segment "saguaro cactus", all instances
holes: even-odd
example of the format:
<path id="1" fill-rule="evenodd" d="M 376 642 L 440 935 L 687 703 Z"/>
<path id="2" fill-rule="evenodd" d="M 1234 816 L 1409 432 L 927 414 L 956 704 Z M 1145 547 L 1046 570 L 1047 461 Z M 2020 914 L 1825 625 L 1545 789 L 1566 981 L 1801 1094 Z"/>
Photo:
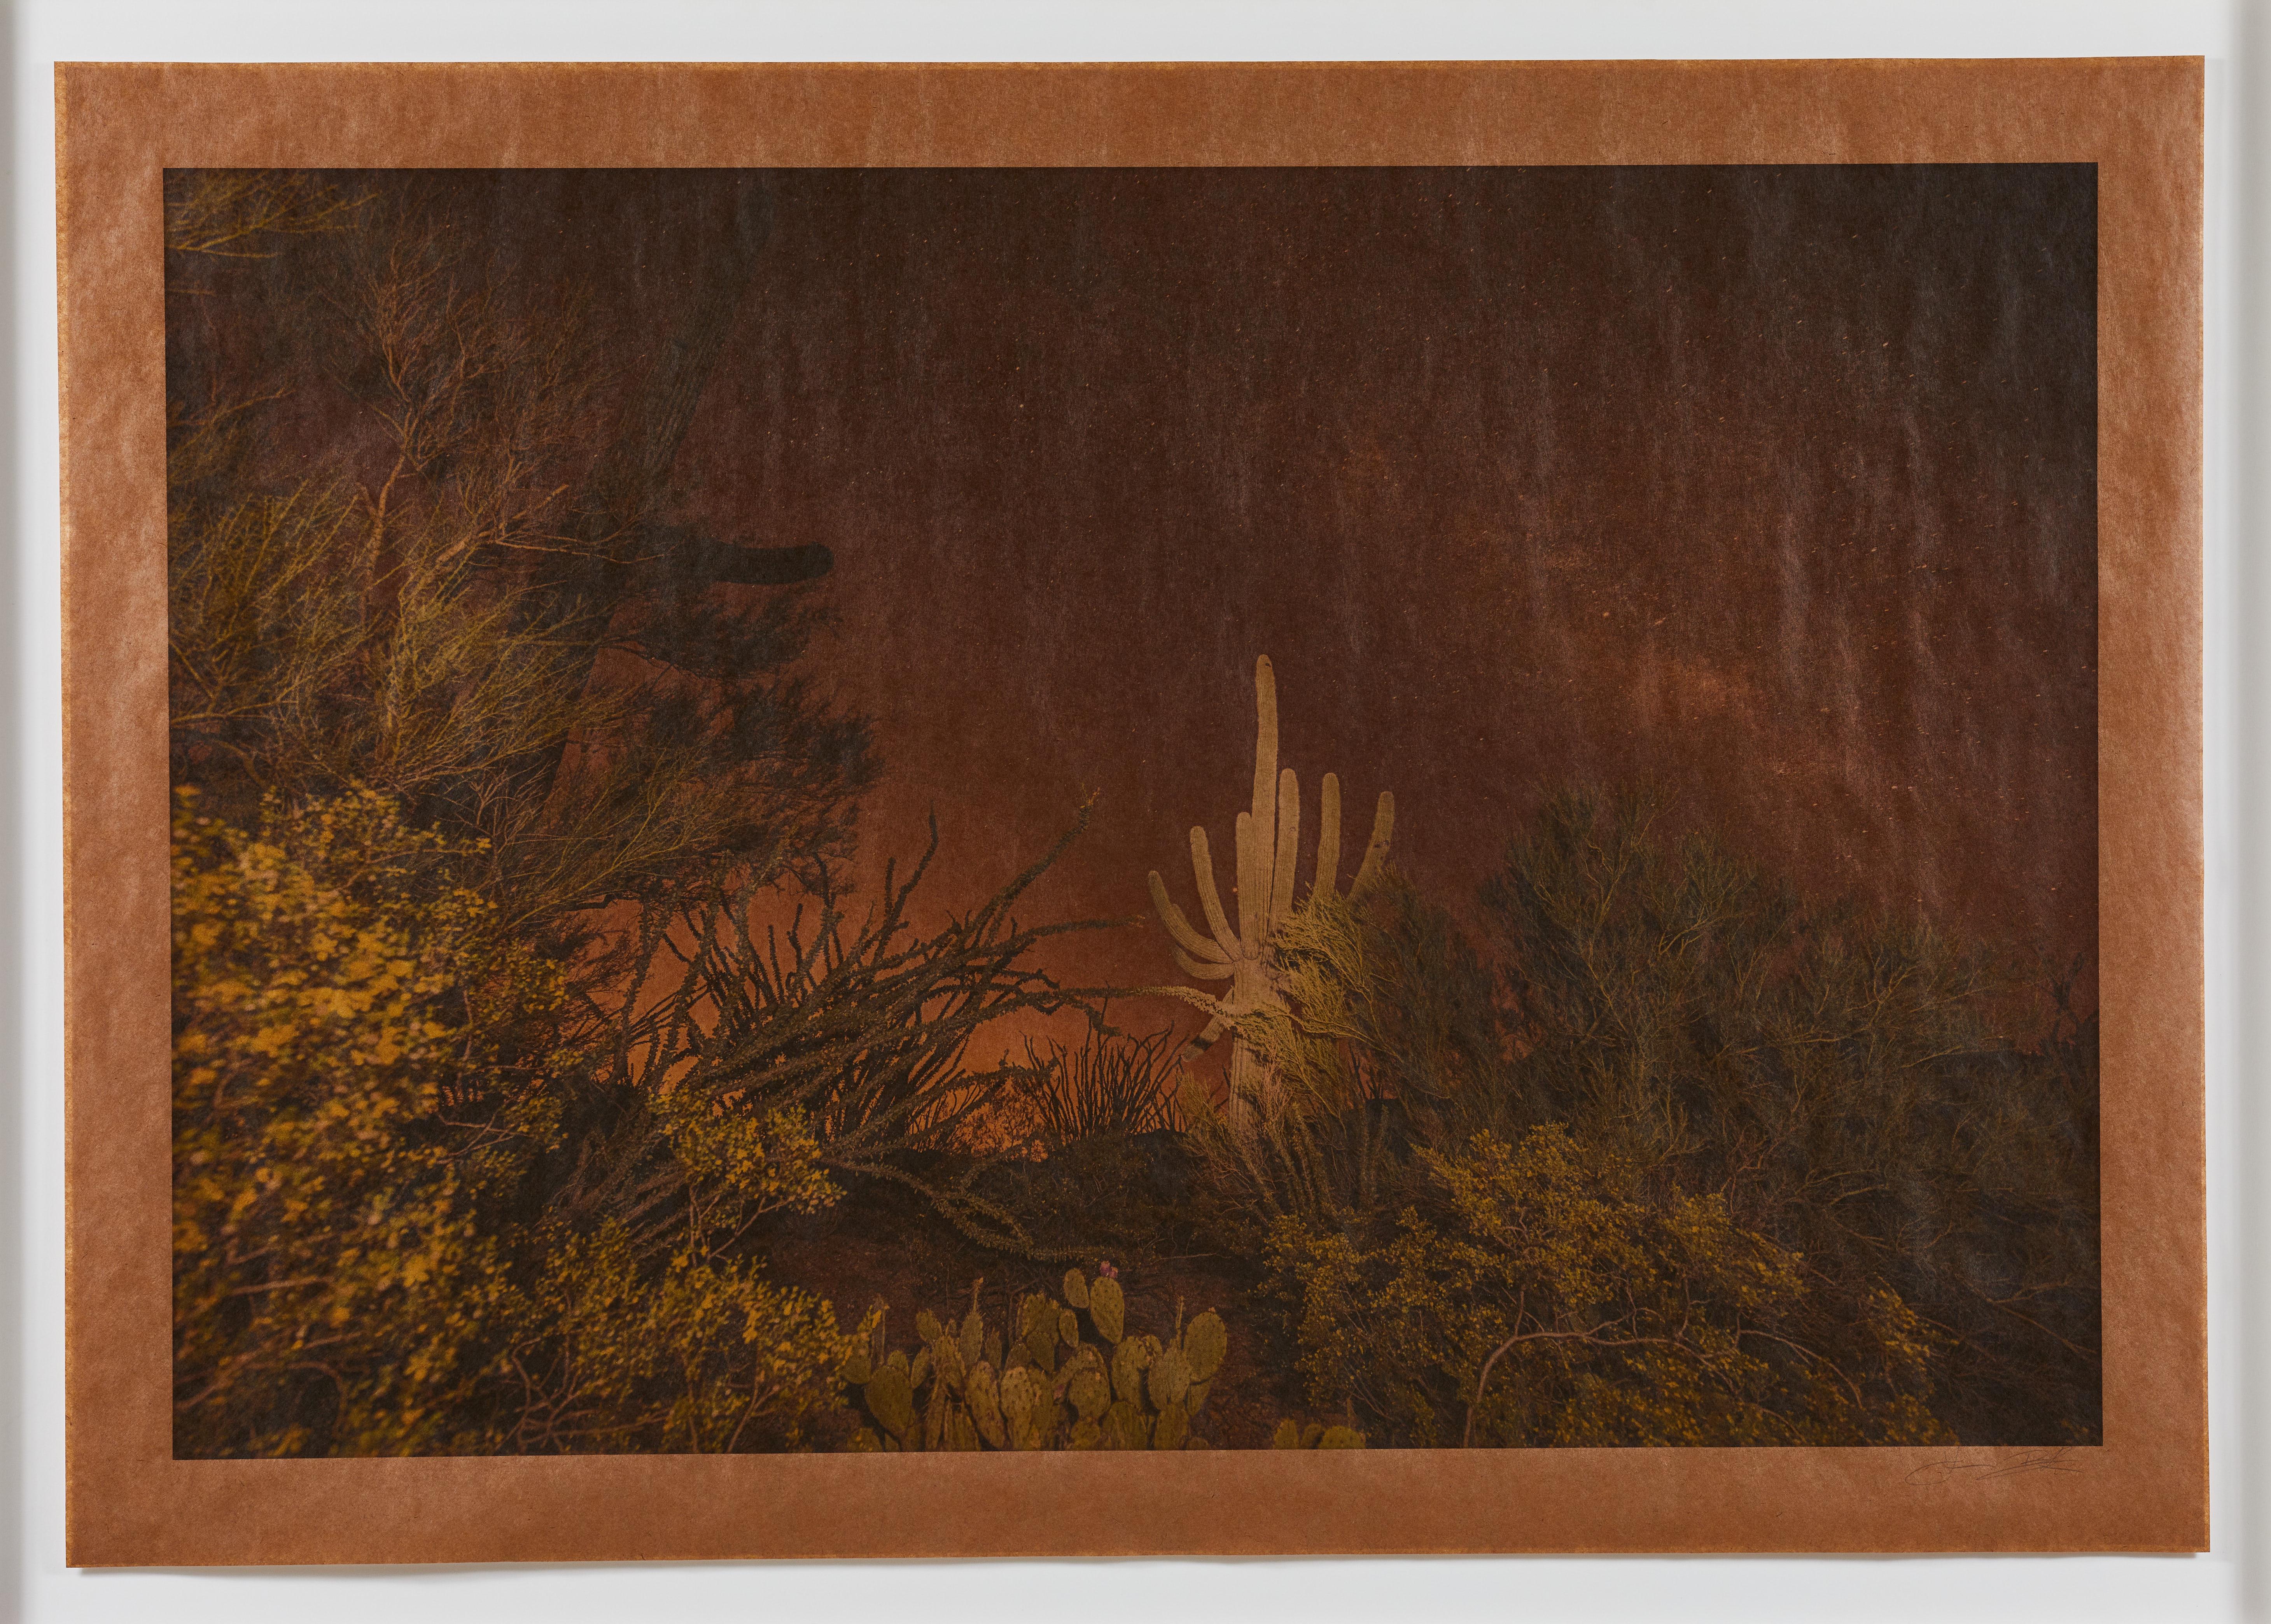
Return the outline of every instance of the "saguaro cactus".
<path id="1" fill-rule="evenodd" d="M 1205 1051 L 1229 1028 L 1234 1032 L 1230 1067 L 1230 1117 L 1233 1128 L 1247 1127 L 1255 1101 L 1268 1113 L 1275 1091 L 1267 1069 L 1235 1030 L 1238 1018 L 1264 1006 L 1283 1007 L 1284 996 L 1270 945 L 1277 927 L 1293 912 L 1301 813 L 1297 774 L 1278 765 L 1277 705 L 1272 664 L 1265 655 L 1256 661 L 1257 741 L 1250 810 L 1238 814 L 1235 825 L 1237 928 L 1233 931 L 1217 890 L 1210 845 L 1203 825 L 1190 830 L 1190 852 L 1200 904 L 1211 935 L 1201 935 L 1171 898 L 1158 871 L 1149 874 L 1151 899 L 1171 938 L 1177 967 L 1198 980 L 1231 982 L 1227 996 L 1216 998 L 1188 987 L 1158 988 L 1208 1011 L 1208 1026 L 1185 1050 L 1186 1060 Z M 1340 851 L 1340 788 L 1336 775 L 1326 773 L 1322 782 L 1320 826 L 1309 895 L 1336 895 Z M 1387 857 L 1396 813 L 1391 792 L 1379 795 L 1372 836 L 1348 895 L 1359 897 L 1377 879 Z"/>

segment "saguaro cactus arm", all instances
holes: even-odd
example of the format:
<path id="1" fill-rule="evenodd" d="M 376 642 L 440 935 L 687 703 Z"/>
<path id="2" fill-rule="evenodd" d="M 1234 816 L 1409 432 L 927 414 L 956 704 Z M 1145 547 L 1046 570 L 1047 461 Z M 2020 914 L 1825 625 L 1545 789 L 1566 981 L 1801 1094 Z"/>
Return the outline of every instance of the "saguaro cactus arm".
<path id="1" fill-rule="evenodd" d="M 1201 980 L 1223 980 L 1232 979 L 1235 973 L 1234 967 L 1226 963 L 1199 959 L 1178 948 L 1172 948 L 1171 951 L 1178 965 L 1186 974 Z"/>
<path id="2" fill-rule="evenodd" d="M 1278 740 L 1277 709 L 1273 667 L 1267 655 L 1256 660 L 1257 739 L 1251 805 L 1251 825 L 1240 838 L 1250 837 L 1251 873 L 1242 862 L 1239 883 L 1240 890 L 1241 935 L 1257 952 L 1270 928 L 1269 905 L 1273 890 L 1275 860 L 1277 849 Z M 1253 917 L 1250 926 L 1246 918 L 1250 906 Z"/>
<path id="3" fill-rule="evenodd" d="M 1379 878 L 1388 856 L 1395 820 L 1394 797 L 1391 792 L 1382 791 L 1377 802 L 1373 834 L 1357 875 L 1351 886 L 1349 895 L 1352 898 L 1362 896 Z"/>
<path id="4" fill-rule="evenodd" d="M 1215 937 L 1229 958 L 1235 959 L 1245 950 L 1239 935 L 1232 930 L 1217 892 L 1210 850 L 1203 827 L 1194 827 L 1189 837 L 1195 874 L 1203 913 Z"/>
<path id="5" fill-rule="evenodd" d="M 1238 911 L 1238 935 L 1243 955 L 1251 956 L 1258 948 L 1265 927 L 1267 871 L 1259 853 L 1255 816 L 1251 811 L 1238 813 L 1234 823 L 1236 848 L 1236 897 Z"/>
<path id="6" fill-rule="evenodd" d="M 1265 939 L 1292 913 L 1300 821 L 1298 778 L 1294 771 L 1289 768 L 1281 771 L 1277 787 L 1277 840 L 1272 868 L 1273 881 L 1270 891 Z"/>
<path id="7" fill-rule="evenodd" d="M 1337 775 L 1329 771 L 1323 777 L 1321 787 L 1320 831 L 1311 890 L 1313 896 L 1321 892 L 1329 898 L 1337 894 L 1340 838 L 1340 794 Z"/>
<path id="8" fill-rule="evenodd" d="M 1149 884 L 1155 908 L 1177 947 L 1190 956 L 1213 964 L 1228 965 L 1229 955 L 1217 943 L 1200 935 L 1191 925 L 1179 906 L 1173 901 L 1158 872 L 1153 869 L 1149 875 Z"/>

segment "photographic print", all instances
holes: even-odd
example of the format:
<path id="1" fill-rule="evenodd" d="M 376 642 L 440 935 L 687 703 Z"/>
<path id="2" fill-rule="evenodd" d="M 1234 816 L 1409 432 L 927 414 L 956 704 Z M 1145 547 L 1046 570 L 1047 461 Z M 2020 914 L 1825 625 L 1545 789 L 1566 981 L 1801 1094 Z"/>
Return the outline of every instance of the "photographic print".
<path id="1" fill-rule="evenodd" d="M 135 760 L 166 765 L 135 801 L 136 918 L 164 920 L 167 1035 L 137 1014 L 133 1353 L 136 1442 L 186 1485 L 310 1471 L 316 1499 L 242 1525 L 258 1560 L 1165 1549 L 1775 1548 L 1774 1505 L 1856 1508 L 1844 1548 L 2124 1542 L 2125 1472 L 2153 1471 L 2155 1529 L 2185 1516 L 2182 1362 L 2144 1431 L 2137 1349 L 2185 1343 L 2198 1255 L 2191 1184 L 2140 1182 L 2141 1156 L 2198 1176 L 2197 1075 L 2141 1059 L 2140 945 L 2166 926 L 2180 1024 L 2197 905 L 2143 878 L 2197 849 L 2141 844 L 2141 771 L 2198 725 L 2136 704 L 2150 637 L 2184 635 L 2186 548 L 2148 540 L 2110 470 L 2149 433 L 2113 384 L 2129 214 L 2086 145 L 1881 158 L 1866 142 L 1576 153 L 1549 141 L 1177 152 L 1174 137 L 975 155 L 953 143 L 611 161 L 572 141 L 481 164 L 466 147 L 170 143 L 148 167 L 145 378 L 164 406 L 132 641 Z M 525 1491 L 763 1507 L 732 1534 L 498 1533 Z M 380 1457 L 435 1499 L 444 1535 L 355 1542 Z M 2168 1220 L 2189 1236 L 2149 1330 L 2136 1237 Z M 1568 1501 L 1569 1532 L 1483 1529 L 1505 1495 Z M 932 1534 L 848 1537 L 830 1517 L 895 1503 Z M 1139 1491 L 1180 1507 L 1106 1534 L 1106 1508 Z M 136 1009 L 154 1011 L 154 941 L 134 936 Z M 1193 78 L 1105 75 L 1168 100 Z"/>
<path id="2" fill-rule="evenodd" d="M 183 1454 L 2095 1442 L 2098 1441 L 2094 175 L 2087 165 L 528 174 L 180 171 L 168 176 L 177 1449 Z"/>

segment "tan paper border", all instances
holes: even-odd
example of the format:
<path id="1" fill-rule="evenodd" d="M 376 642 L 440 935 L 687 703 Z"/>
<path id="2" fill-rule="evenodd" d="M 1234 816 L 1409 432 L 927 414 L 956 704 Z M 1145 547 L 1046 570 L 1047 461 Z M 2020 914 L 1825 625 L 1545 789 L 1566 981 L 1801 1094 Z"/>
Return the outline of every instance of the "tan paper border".
<path id="1" fill-rule="evenodd" d="M 63 65 L 58 71 L 63 462 L 66 912 L 68 1561 L 77 1565 L 543 1561 L 729 1557 L 1532 1552 L 2200 1550 L 2207 1544 L 2201 790 L 2201 63 L 2185 60 L 1090 67 L 326 66 Z M 2094 161 L 2099 179 L 2100 820 L 2105 1444 L 2094 1449 L 1821 1449 L 696 1457 L 196 1462 L 171 1458 L 168 787 L 160 169 L 191 166 L 450 167 L 1562 164 Z"/>

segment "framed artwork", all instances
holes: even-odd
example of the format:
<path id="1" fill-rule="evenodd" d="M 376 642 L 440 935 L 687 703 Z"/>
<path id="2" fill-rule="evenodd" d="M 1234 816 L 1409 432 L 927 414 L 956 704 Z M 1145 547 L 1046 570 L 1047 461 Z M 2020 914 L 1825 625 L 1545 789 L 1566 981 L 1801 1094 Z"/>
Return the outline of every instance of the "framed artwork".
<path id="1" fill-rule="evenodd" d="M 2200 862 L 2200 68 L 2156 61 L 1009 68 L 67 65 L 59 71 L 64 433 L 71 1561 L 90 1565 L 1212 1553 L 2200 1549 L 2207 1531 Z"/>

